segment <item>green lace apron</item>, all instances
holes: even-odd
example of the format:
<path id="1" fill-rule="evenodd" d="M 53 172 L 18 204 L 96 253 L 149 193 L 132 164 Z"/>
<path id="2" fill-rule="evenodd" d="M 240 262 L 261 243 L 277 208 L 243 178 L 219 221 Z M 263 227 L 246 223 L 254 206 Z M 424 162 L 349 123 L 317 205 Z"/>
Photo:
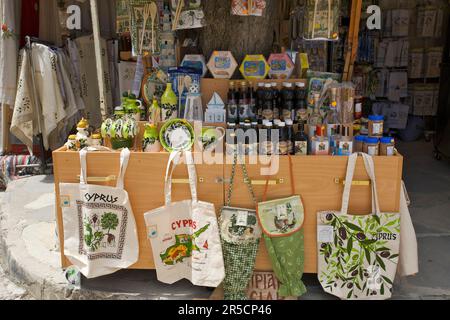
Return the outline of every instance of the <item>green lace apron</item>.
<path id="1" fill-rule="evenodd" d="M 306 293 L 306 288 L 302 280 L 304 268 L 304 232 L 302 228 L 304 220 L 304 208 L 300 196 L 293 196 L 288 198 L 266 201 L 269 182 L 267 181 L 262 203 L 258 203 L 258 218 L 264 233 L 263 236 L 275 274 L 280 283 L 278 292 L 281 297 L 300 297 Z M 292 194 L 296 195 L 295 188 L 292 160 L 289 156 L 290 175 Z"/>
<path id="2" fill-rule="evenodd" d="M 237 155 L 235 155 L 226 205 L 221 211 L 221 216 L 219 220 L 221 235 L 225 269 L 225 279 L 223 284 L 225 300 L 247 300 L 247 288 L 253 274 L 261 236 L 261 229 L 259 225 L 255 210 L 230 207 L 238 159 Z M 253 192 L 244 161 L 242 167 L 246 183 L 256 206 L 256 198 Z"/>

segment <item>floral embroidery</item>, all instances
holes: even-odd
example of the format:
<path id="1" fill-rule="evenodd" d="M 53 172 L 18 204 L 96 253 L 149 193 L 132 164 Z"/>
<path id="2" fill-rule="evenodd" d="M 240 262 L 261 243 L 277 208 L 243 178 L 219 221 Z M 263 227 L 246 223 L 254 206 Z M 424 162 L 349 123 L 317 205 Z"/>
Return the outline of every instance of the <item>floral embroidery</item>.
<path id="1" fill-rule="evenodd" d="M 2 24 L 2 28 L 1 26 L 2 32 L 2 38 L 5 39 L 9 39 L 15 37 L 15 35 L 12 29 L 7 26 L 6 24 Z"/>

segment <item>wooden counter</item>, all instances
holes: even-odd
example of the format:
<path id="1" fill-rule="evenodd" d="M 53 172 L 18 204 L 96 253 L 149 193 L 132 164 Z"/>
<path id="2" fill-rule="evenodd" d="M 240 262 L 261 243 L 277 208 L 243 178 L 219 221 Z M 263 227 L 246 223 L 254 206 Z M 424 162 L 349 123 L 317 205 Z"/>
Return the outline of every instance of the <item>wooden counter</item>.
<path id="1" fill-rule="evenodd" d="M 340 210 L 343 186 L 338 180 L 344 180 L 348 157 L 306 156 L 308 157 L 293 157 L 295 182 L 297 191 L 302 197 L 305 208 L 305 273 L 317 273 L 316 232 L 316 212 L 324 210 Z M 131 268 L 136 269 L 154 269 L 153 257 L 146 230 L 143 214 L 148 211 L 164 205 L 164 175 L 169 155 L 165 153 L 137 153 L 132 153 L 125 180 L 125 187 L 129 194 L 136 220 L 139 235 L 140 251 L 139 261 Z M 403 156 L 375 157 L 375 163 L 378 191 L 382 212 L 394 212 L 399 210 L 399 203 L 403 163 Z M 80 166 L 78 153 L 61 149 L 53 153 L 55 181 L 57 218 L 59 229 L 62 265 L 66 267 L 70 265 L 63 252 L 64 244 L 62 213 L 59 202 L 59 183 L 79 183 Z M 199 200 L 215 203 L 217 212 L 223 206 L 226 192 L 228 188 L 227 181 L 230 177 L 231 165 L 197 165 Z M 99 152 L 88 155 L 88 177 L 105 177 L 118 174 L 119 164 L 119 153 L 109 153 Z M 288 158 L 280 157 L 280 171 L 270 179 L 281 183 L 270 186 L 269 199 L 290 195 L 290 188 Z M 371 205 L 370 188 L 366 186 L 356 186 L 352 188 L 350 211 L 354 213 L 366 214 L 370 212 Z M 232 205 L 253 208 L 252 202 L 243 180 L 242 172 L 238 168 L 237 173 Z M 261 199 L 264 187 L 258 184 L 265 180 L 260 171 L 262 166 L 248 164 L 249 176 L 255 184 L 254 189 L 257 197 Z M 272 270 L 264 245 L 262 243 L 256 266 L 257 271 L 268 271 Z M 187 184 L 173 184 L 173 200 L 177 201 L 191 198 Z M 365 172 L 363 162 L 359 158 L 354 180 L 368 181 L 368 177 Z M 187 179 L 187 169 L 182 166 L 175 171 L 174 179 Z M 115 182 L 100 184 L 113 186 Z"/>

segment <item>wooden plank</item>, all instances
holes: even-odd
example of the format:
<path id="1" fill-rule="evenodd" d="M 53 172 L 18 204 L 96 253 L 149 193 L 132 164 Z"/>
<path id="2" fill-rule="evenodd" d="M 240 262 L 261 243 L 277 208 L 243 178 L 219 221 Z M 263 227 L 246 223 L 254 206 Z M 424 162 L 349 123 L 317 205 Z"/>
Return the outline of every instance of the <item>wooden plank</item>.
<path id="1" fill-rule="evenodd" d="M 362 0 L 352 0 L 349 31 L 348 35 L 347 46 L 343 76 L 343 81 L 351 81 L 353 70 L 353 66 L 355 61 L 358 48 L 359 31 L 360 25 L 362 5 Z"/>

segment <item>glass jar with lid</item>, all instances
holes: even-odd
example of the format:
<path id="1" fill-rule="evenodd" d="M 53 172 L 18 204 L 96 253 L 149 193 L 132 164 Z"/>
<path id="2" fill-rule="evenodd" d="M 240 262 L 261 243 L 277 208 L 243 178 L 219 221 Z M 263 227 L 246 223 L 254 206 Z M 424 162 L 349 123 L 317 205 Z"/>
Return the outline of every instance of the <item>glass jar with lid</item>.
<path id="1" fill-rule="evenodd" d="M 382 116 L 376 115 L 372 115 L 370 116 L 369 117 L 368 128 L 369 134 L 367 134 L 371 137 L 376 137 L 380 138 L 383 136 L 384 128 L 384 117 Z"/>
<path id="2" fill-rule="evenodd" d="M 395 154 L 395 139 L 391 137 L 383 137 L 380 141 L 380 155 L 383 156 L 394 156 Z"/>
<path id="3" fill-rule="evenodd" d="M 366 153 L 370 155 L 371 156 L 378 156 L 379 154 L 379 145 L 380 139 L 375 137 L 368 137 L 365 139 L 364 146 L 364 153 Z"/>

